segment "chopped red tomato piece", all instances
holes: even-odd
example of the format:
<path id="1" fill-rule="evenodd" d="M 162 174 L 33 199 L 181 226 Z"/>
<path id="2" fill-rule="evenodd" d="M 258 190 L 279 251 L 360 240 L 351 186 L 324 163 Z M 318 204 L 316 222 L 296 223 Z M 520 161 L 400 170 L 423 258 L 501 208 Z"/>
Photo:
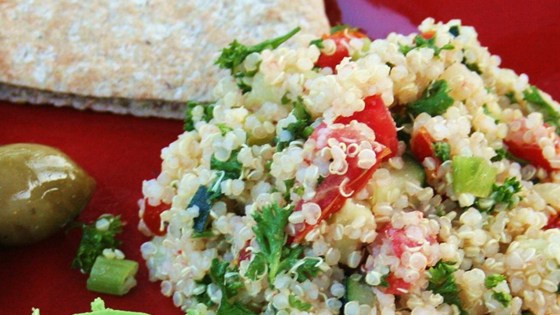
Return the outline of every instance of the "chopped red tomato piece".
<path id="1" fill-rule="evenodd" d="M 560 213 L 558 213 L 555 215 L 550 217 L 547 224 L 544 228 L 545 229 L 560 228 Z"/>
<path id="2" fill-rule="evenodd" d="M 425 32 L 421 33 L 421 35 L 424 39 L 428 40 L 432 38 L 436 35 L 436 32 L 433 30 L 432 30 Z"/>
<path id="3" fill-rule="evenodd" d="M 251 258 L 251 251 L 249 251 L 250 242 L 252 241 L 248 240 L 247 240 L 243 248 L 239 251 L 237 259 L 237 263 L 239 263 L 242 261 L 247 260 Z"/>
<path id="4" fill-rule="evenodd" d="M 412 284 L 407 282 L 400 278 L 397 278 L 393 273 L 389 273 L 389 274 L 386 279 L 388 286 L 388 287 L 384 289 L 384 293 L 389 294 L 397 295 L 401 295 L 407 293 L 410 289 L 411 285 Z"/>
<path id="5" fill-rule="evenodd" d="M 409 248 L 419 247 L 421 243 L 408 237 L 406 234 L 404 229 L 397 229 L 389 225 L 388 225 L 379 232 L 383 237 L 391 240 L 392 248 L 395 255 L 399 258 L 401 258 L 402 254 Z"/>
<path id="6" fill-rule="evenodd" d="M 542 126 L 530 129 L 526 126 L 527 118 L 522 118 L 511 123 L 509 131 L 504 141 L 510 153 L 516 157 L 526 161 L 535 166 L 543 168 L 549 171 L 555 170 L 560 168 L 553 166 L 549 160 L 545 157 L 543 152 L 544 150 L 538 143 L 539 139 L 545 137 L 549 137 L 555 145 L 556 157 L 560 158 L 560 140 L 551 128 L 544 126 Z"/>
<path id="7" fill-rule="evenodd" d="M 143 214 L 141 218 L 142 218 L 145 224 L 152 233 L 159 236 L 165 235 L 166 231 L 165 229 L 163 230 L 160 229 L 161 225 L 161 220 L 160 216 L 162 212 L 167 210 L 171 207 L 169 205 L 164 203 L 160 203 L 160 205 L 156 206 L 151 206 L 145 198 L 144 203 L 145 206 Z"/>
<path id="8" fill-rule="evenodd" d="M 365 109 L 348 117 L 338 117 L 334 122 L 336 129 L 331 129 L 324 123 L 317 127 L 309 139 L 315 141 L 319 144 L 320 148 L 326 146 L 326 139 L 331 138 L 343 143 L 348 147 L 352 144 L 356 145 L 364 141 L 370 144 L 375 153 L 375 163 L 367 168 L 359 164 L 359 154 L 347 154 L 346 161 L 348 168 L 344 174 L 331 174 L 317 187 L 316 194 L 309 202 L 316 203 L 321 209 L 321 214 L 317 222 L 323 221 L 341 209 L 347 199 L 357 192 L 363 189 L 381 163 L 389 157 L 396 154 L 398 147 L 396 125 L 379 94 L 365 98 Z M 316 225 L 302 224 L 291 241 L 300 242 Z M 358 123 L 362 124 L 363 128 L 373 131 L 374 137 L 369 137 L 361 129 Z M 301 200 L 296 206 L 295 211 L 300 211 L 305 203 Z M 341 129 L 339 125 L 344 125 Z"/>
<path id="9" fill-rule="evenodd" d="M 349 28 L 345 28 L 345 29 L 335 32 L 329 35 L 324 35 L 322 40 L 328 39 L 333 40 L 336 46 L 336 50 L 331 54 L 327 54 L 323 51 L 316 62 L 316 66 L 322 68 L 330 68 L 334 71 L 336 70 L 336 66 L 346 57 L 350 56 L 348 48 L 349 43 L 351 39 L 356 38 L 364 38 L 368 36 L 355 29 Z"/>
<path id="10" fill-rule="evenodd" d="M 364 98 L 365 106 L 363 110 L 355 113 L 349 117 L 338 117 L 335 121 L 335 123 L 349 124 L 353 120 L 363 123 L 370 127 L 375 132 L 375 140 L 380 143 L 389 148 L 391 151 L 390 157 L 396 156 L 398 149 L 397 128 L 388 108 L 385 105 L 380 95 L 375 95 Z"/>
<path id="11" fill-rule="evenodd" d="M 428 178 L 434 178 L 436 175 L 436 171 L 441 163 L 440 159 L 436 157 L 434 147 L 434 140 L 425 127 L 421 127 L 417 132 L 413 133 L 410 143 L 410 148 L 413 154 L 421 164 L 427 157 L 433 158 L 436 164 L 435 169 L 431 170 L 426 169 L 426 174 Z"/>

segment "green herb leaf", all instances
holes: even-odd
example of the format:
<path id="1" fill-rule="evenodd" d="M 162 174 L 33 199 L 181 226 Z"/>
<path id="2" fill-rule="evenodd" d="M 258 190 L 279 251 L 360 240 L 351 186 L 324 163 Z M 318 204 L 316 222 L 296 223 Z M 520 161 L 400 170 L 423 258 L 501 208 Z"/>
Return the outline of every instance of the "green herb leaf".
<path id="1" fill-rule="evenodd" d="M 267 271 L 267 259 L 265 255 L 261 252 L 259 252 L 254 254 L 245 274 L 247 278 L 248 278 L 254 281 L 262 277 Z"/>
<path id="2" fill-rule="evenodd" d="M 495 287 L 501 282 L 507 279 L 506 278 L 504 275 L 498 274 L 493 274 L 488 276 L 487 276 L 485 280 L 485 284 L 486 288 L 490 289 Z"/>
<path id="3" fill-rule="evenodd" d="M 452 305 L 456 305 L 459 309 L 461 314 L 467 314 L 462 307 L 461 301 L 458 296 L 459 288 L 457 287 L 453 273 L 457 270 L 454 266 L 454 263 L 439 261 L 436 265 L 428 270 L 429 279 L 428 290 L 430 290 L 434 293 L 440 294 L 443 298 L 445 303 Z"/>
<path id="4" fill-rule="evenodd" d="M 433 145 L 436 157 L 437 157 L 443 162 L 451 159 L 451 149 L 449 144 L 445 142 L 435 142 Z"/>
<path id="5" fill-rule="evenodd" d="M 321 263 L 321 259 L 312 257 L 307 257 L 303 259 L 302 258 L 303 262 L 298 265 L 295 271 L 296 275 L 298 281 L 302 282 L 306 280 L 306 279 L 310 279 L 315 277 L 319 274 L 320 270 L 319 265 Z"/>
<path id="6" fill-rule="evenodd" d="M 211 160 L 210 167 L 212 170 L 223 171 L 224 173 L 224 179 L 238 179 L 241 175 L 242 168 L 242 164 L 238 161 L 237 157 L 240 150 L 240 148 L 231 152 L 230 158 L 226 161 L 221 161 L 216 158 L 215 155 L 212 155 Z"/>
<path id="7" fill-rule="evenodd" d="M 288 218 L 292 211 L 292 208 L 283 208 L 275 203 L 264 207 L 261 211 L 257 211 L 252 215 L 257 224 L 253 228 L 254 233 L 261 250 L 268 262 L 268 273 L 269 283 L 273 283 L 276 276 L 279 271 L 279 268 L 282 257 L 282 251 L 287 240 L 287 236 L 285 232 L 285 228 L 288 222 Z"/>
<path id="8" fill-rule="evenodd" d="M 219 123 L 215 125 L 219 128 L 219 129 L 222 135 L 223 136 L 224 136 L 229 132 L 233 130 L 232 128 L 223 123 Z"/>
<path id="9" fill-rule="evenodd" d="M 233 77 L 236 78 L 238 85 L 242 90 L 243 92 L 247 92 L 251 90 L 251 87 L 244 82 L 244 78 L 254 76 L 258 70 L 258 68 L 248 72 L 242 65 L 247 56 L 253 53 L 259 53 L 266 49 L 274 49 L 281 45 L 300 31 L 299 26 L 285 35 L 272 39 L 264 41 L 258 44 L 251 46 L 247 46 L 240 43 L 235 40 L 227 47 L 223 49 L 221 54 L 215 63 L 222 69 L 229 69 Z"/>
<path id="10" fill-rule="evenodd" d="M 234 299 L 240 289 L 244 287 L 244 286 L 238 271 L 235 267 L 231 268 L 229 262 L 221 262 L 216 257 L 212 262 L 210 270 L 210 277 L 213 283 L 214 283 L 222 290 L 222 300 L 216 314 L 223 315 L 229 315 L 256 314 L 240 303 L 234 301 Z"/>
<path id="11" fill-rule="evenodd" d="M 529 110 L 534 111 L 540 112 L 543 116 L 545 122 L 556 127 L 556 133 L 560 134 L 560 114 L 559 109 L 554 107 L 553 104 L 546 102 L 542 96 L 540 90 L 534 86 L 531 86 L 523 92 L 524 100 L 528 102 Z"/>
<path id="12" fill-rule="evenodd" d="M 477 199 L 476 204 L 479 210 L 483 211 L 492 212 L 498 204 L 503 204 L 507 205 L 507 208 L 510 209 L 520 201 L 520 197 L 516 194 L 521 191 L 522 187 L 520 182 L 514 177 L 510 177 L 501 185 L 493 184 L 492 191 L 488 197 L 483 199 Z"/>
<path id="13" fill-rule="evenodd" d="M 184 131 L 193 131 L 195 128 L 195 122 L 200 121 L 204 121 L 209 122 L 213 117 L 213 111 L 216 104 L 191 101 L 186 103 L 186 109 L 184 123 Z M 203 106 L 203 112 L 202 116 L 200 120 L 195 121 L 193 115 L 193 110 L 199 106 Z"/>
<path id="14" fill-rule="evenodd" d="M 387 280 L 390 273 L 388 273 L 381 276 L 380 281 L 379 286 L 383 287 L 388 288 L 389 286 L 388 280 Z"/>
<path id="15" fill-rule="evenodd" d="M 102 215 L 93 223 L 89 225 L 84 224 L 82 227 L 83 232 L 77 254 L 72 263 L 72 268 L 78 268 L 85 273 L 90 273 L 92 267 L 97 257 L 102 255 L 104 249 L 108 248 L 113 249 L 117 248 L 122 243 L 114 237 L 118 234 L 122 232 L 122 223 L 119 216 L 107 215 Z M 100 225 L 106 226 L 106 228 L 99 229 L 95 226 L 97 222 L 103 222 Z"/>
<path id="16" fill-rule="evenodd" d="M 434 50 L 434 56 L 439 56 L 442 50 L 450 50 L 454 49 L 454 46 L 450 44 L 447 44 L 441 47 L 437 47 L 435 44 L 435 36 L 431 37 L 432 38 L 427 39 L 420 35 L 416 35 L 414 39 L 415 46 L 401 45 L 399 47 L 399 51 L 405 55 L 407 55 L 411 50 L 419 48 L 429 48 Z"/>
<path id="17" fill-rule="evenodd" d="M 449 94 L 449 88 L 447 82 L 444 80 L 438 80 L 425 90 L 421 98 L 407 106 L 409 112 L 415 116 L 419 115 L 420 113 L 425 112 L 431 116 L 441 115 L 446 112 L 449 107 L 453 105 L 454 100 Z"/>
<path id="18" fill-rule="evenodd" d="M 319 49 L 323 49 L 324 47 L 324 39 L 320 38 L 318 39 L 312 40 L 309 45 L 314 45 L 318 47 Z"/>
<path id="19" fill-rule="evenodd" d="M 307 312 L 307 311 L 311 310 L 312 306 L 311 304 L 303 301 L 299 299 L 295 296 L 293 295 L 289 295 L 289 305 L 293 308 L 298 309 L 298 310 Z"/>
<path id="20" fill-rule="evenodd" d="M 312 123 L 311 115 L 307 111 L 301 97 L 297 97 L 299 98 L 293 103 L 293 108 L 291 114 L 296 118 L 295 122 L 289 124 L 284 130 L 288 131 L 291 135 L 290 139 L 281 140 L 277 137 L 275 140 L 277 152 L 280 152 L 289 145 L 290 142 L 296 139 L 300 139 L 305 140 L 312 134 L 314 129 L 310 126 Z"/>
<path id="21" fill-rule="evenodd" d="M 492 295 L 492 297 L 502 304 L 504 307 L 508 307 L 512 299 L 512 298 L 511 294 L 503 292 L 494 292 Z"/>

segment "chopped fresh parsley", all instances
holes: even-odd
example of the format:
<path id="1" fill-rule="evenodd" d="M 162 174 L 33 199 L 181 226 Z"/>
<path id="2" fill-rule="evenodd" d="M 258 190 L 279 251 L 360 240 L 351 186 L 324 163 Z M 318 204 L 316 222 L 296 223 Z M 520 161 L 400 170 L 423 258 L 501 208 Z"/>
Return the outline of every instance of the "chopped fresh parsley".
<path id="1" fill-rule="evenodd" d="M 289 201 L 291 200 L 290 193 L 295 184 L 295 179 L 291 178 L 293 179 L 286 180 L 284 181 L 286 192 L 285 190 L 284 196 L 284 200 Z"/>
<path id="2" fill-rule="evenodd" d="M 380 279 L 380 281 L 379 286 L 382 287 L 388 288 L 389 286 L 388 280 L 387 280 L 390 273 L 386 273 L 388 274 L 384 274 Z"/>
<path id="3" fill-rule="evenodd" d="M 515 96 L 515 93 L 512 91 L 509 92 L 504 95 L 507 97 L 511 104 L 519 103 L 519 102 Z"/>
<path id="4" fill-rule="evenodd" d="M 466 60 L 466 58 L 463 58 L 462 63 L 470 70 L 480 75 L 482 72 L 478 64 L 474 62 L 472 63 L 468 63 Z"/>
<path id="5" fill-rule="evenodd" d="M 411 103 L 407 107 L 409 112 L 415 116 L 423 112 L 425 112 L 431 116 L 441 115 L 446 112 L 449 107 L 453 105 L 454 100 L 449 94 L 450 90 L 446 81 L 444 80 L 438 80 L 425 90 L 421 98 Z"/>
<path id="6" fill-rule="evenodd" d="M 242 164 L 238 161 L 237 157 L 240 149 L 232 151 L 230 156 L 227 161 L 221 161 L 216 158 L 215 155 L 212 155 L 211 160 L 210 167 L 212 170 L 223 171 L 225 179 L 237 179 L 241 176 L 242 168 Z"/>
<path id="7" fill-rule="evenodd" d="M 193 131 L 195 128 L 195 123 L 193 115 L 193 110 L 199 106 L 203 107 L 203 112 L 201 120 L 208 122 L 213 118 L 213 112 L 215 105 L 211 103 L 207 103 L 191 101 L 188 101 L 186 105 L 186 109 L 184 121 L 184 131 Z"/>
<path id="8" fill-rule="evenodd" d="M 219 128 L 219 129 L 222 135 L 223 136 L 224 136 L 229 132 L 233 130 L 232 128 L 223 123 L 219 123 L 215 125 Z"/>
<path id="9" fill-rule="evenodd" d="M 347 29 L 351 31 L 357 31 L 357 28 L 354 28 L 346 24 L 338 24 L 330 28 L 330 34 L 333 34 L 342 31 L 347 30 Z"/>
<path id="10" fill-rule="evenodd" d="M 311 310 L 312 306 L 311 304 L 303 301 L 299 299 L 295 296 L 293 295 L 289 295 L 289 305 L 293 308 L 298 309 L 298 310 L 307 312 L 307 311 Z"/>
<path id="11" fill-rule="evenodd" d="M 459 297 L 459 289 L 455 281 L 453 273 L 457 270 L 453 263 L 440 261 L 436 265 L 428 270 L 429 279 L 428 290 L 430 290 L 434 293 L 439 294 L 443 297 L 445 303 L 452 305 L 456 305 L 459 309 L 461 315 L 467 314 L 462 307 L 461 301 Z"/>
<path id="12" fill-rule="evenodd" d="M 460 32 L 460 26 L 458 25 L 454 25 L 449 28 L 449 33 L 453 35 L 455 37 L 459 36 Z"/>
<path id="13" fill-rule="evenodd" d="M 507 279 L 506 278 L 504 275 L 498 274 L 493 274 L 488 276 L 487 276 L 485 280 L 485 284 L 486 288 L 490 289 L 495 287 L 501 282 Z"/>
<path id="14" fill-rule="evenodd" d="M 531 86 L 523 92 L 523 96 L 524 100 L 528 102 L 529 110 L 534 111 L 540 112 L 543 116 L 545 122 L 556 127 L 556 133 L 560 134 L 560 113 L 558 108 L 556 108 L 551 104 L 545 101 L 541 94 L 540 90 L 534 86 Z"/>
<path id="15" fill-rule="evenodd" d="M 437 142 L 433 143 L 433 146 L 436 157 L 437 157 L 443 162 L 451 159 L 451 151 L 450 146 L 448 143 L 439 141 L 441 142 Z"/>
<path id="16" fill-rule="evenodd" d="M 253 53 L 259 53 L 266 49 L 274 49 L 276 48 L 300 31 L 299 26 L 285 35 L 272 39 L 264 41 L 258 44 L 251 46 L 247 46 L 240 43 L 236 40 L 229 44 L 229 46 L 223 49 L 221 54 L 215 63 L 222 69 L 229 69 L 231 74 L 236 80 L 238 85 L 244 93 L 250 91 L 251 87 L 244 80 L 245 78 L 254 76 L 258 70 L 258 67 L 248 72 L 242 64 L 249 55 Z"/>
<path id="17" fill-rule="evenodd" d="M 102 255 L 104 249 L 108 248 L 113 249 L 117 248 L 121 243 L 121 241 L 116 239 L 116 235 L 122 232 L 123 225 L 119 216 L 107 215 L 101 215 L 93 224 L 83 224 L 82 227 L 83 232 L 77 254 L 72 263 L 72 268 L 78 268 L 84 273 L 90 273 L 90 272 L 95 261 L 98 256 Z"/>
<path id="18" fill-rule="evenodd" d="M 507 209 L 511 209 L 514 206 L 520 201 L 520 197 L 517 195 L 521 190 L 522 187 L 520 182 L 514 177 L 510 177 L 501 185 L 493 184 L 491 194 L 486 198 L 477 200 L 476 204 L 481 211 L 492 212 L 496 206 L 500 204 L 504 205 Z"/>
<path id="19" fill-rule="evenodd" d="M 287 237 L 285 229 L 288 222 L 288 218 L 293 209 L 279 206 L 275 203 L 270 205 L 263 207 L 261 211 L 254 212 L 253 216 L 257 224 L 253 228 L 257 242 L 260 248 L 259 252 L 254 253 L 245 275 L 251 280 L 255 280 L 261 277 L 267 272 L 269 283 L 273 284 L 275 279 L 278 274 L 284 271 L 293 271 L 299 282 L 315 276 L 320 272 L 319 264 L 321 262 L 319 258 L 308 257 L 300 259 L 303 253 L 303 249 L 301 246 L 291 247 L 286 247 Z"/>
<path id="20" fill-rule="evenodd" d="M 504 307 L 508 307 L 512 299 L 512 298 L 511 294 L 503 292 L 499 292 L 495 291 L 494 293 L 493 291 L 492 297 L 502 304 Z"/>
<path id="21" fill-rule="evenodd" d="M 277 137 L 275 141 L 276 143 L 276 149 L 278 153 L 288 146 L 290 142 L 296 139 L 300 139 L 305 140 L 313 133 L 314 129 L 310 125 L 312 124 L 312 120 L 311 116 L 307 111 L 304 104 L 302 99 L 299 97 L 293 104 L 293 108 L 291 114 L 296 118 L 295 122 L 289 124 L 284 130 L 288 131 L 291 135 L 290 139 L 285 139 L 281 140 Z"/>
<path id="22" fill-rule="evenodd" d="M 508 158 L 509 153 L 506 149 L 502 148 L 500 148 L 495 150 L 496 154 L 496 156 L 492 157 L 491 160 L 493 162 L 500 161 L 504 159 Z"/>
<path id="23" fill-rule="evenodd" d="M 425 38 L 421 35 L 417 35 L 414 39 L 415 46 L 401 45 L 400 44 L 399 51 L 405 55 L 414 49 L 423 48 L 429 48 L 434 50 L 434 55 L 438 57 L 442 50 L 450 50 L 454 49 L 454 46 L 450 44 L 447 44 L 441 47 L 437 47 L 435 44 L 435 36 L 428 39 Z"/>
<path id="24" fill-rule="evenodd" d="M 212 262 L 210 270 L 210 277 L 213 283 L 219 287 L 222 293 L 222 297 L 221 302 L 216 314 L 219 315 L 229 315 L 256 314 L 240 303 L 235 301 L 235 298 L 239 291 L 244 286 L 238 271 L 236 267 L 230 267 L 230 262 L 221 261 L 216 258 Z"/>
<path id="25" fill-rule="evenodd" d="M 320 49 L 323 49 L 324 47 L 324 39 L 320 38 L 318 39 L 317 39 L 310 41 L 309 46 L 314 45 Z"/>

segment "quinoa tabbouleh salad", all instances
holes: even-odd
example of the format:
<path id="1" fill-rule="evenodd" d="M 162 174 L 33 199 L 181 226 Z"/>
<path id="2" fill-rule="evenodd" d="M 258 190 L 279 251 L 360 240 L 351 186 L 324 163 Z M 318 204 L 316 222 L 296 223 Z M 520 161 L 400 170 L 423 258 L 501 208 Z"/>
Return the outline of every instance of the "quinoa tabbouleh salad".
<path id="1" fill-rule="evenodd" d="M 371 40 L 355 29 L 339 27 L 321 39 L 290 38 L 297 31 L 249 48 L 237 42 L 224 49 L 216 64 L 232 72 L 214 88 L 215 104 L 189 103 L 184 132 L 162 152 L 162 171 L 157 178 L 144 182 L 140 229 L 154 237 L 140 247 L 153 280 L 160 280 L 162 292 L 188 314 L 560 314 L 560 220 L 557 213 L 560 209 L 560 105 L 528 82 L 528 77 L 499 67 L 500 59 L 479 44 L 475 30 L 455 20 L 443 24 L 427 18 L 419 27 L 419 34 L 391 34 L 385 39 Z M 298 48 L 286 48 L 283 41 L 302 41 Z"/>

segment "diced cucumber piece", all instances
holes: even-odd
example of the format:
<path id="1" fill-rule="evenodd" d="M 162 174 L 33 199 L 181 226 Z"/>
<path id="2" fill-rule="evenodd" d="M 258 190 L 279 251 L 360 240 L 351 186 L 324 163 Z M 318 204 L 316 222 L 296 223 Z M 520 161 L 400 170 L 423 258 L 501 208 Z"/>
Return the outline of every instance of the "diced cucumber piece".
<path id="1" fill-rule="evenodd" d="M 135 276 L 138 270 L 138 263 L 134 261 L 128 260 L 109 259 L 102 256 L 98 256 L 93 266 L 89 277 L 87 281 L 87 289 L 91 291 L 116 295 L 123 295 L 129 292 L 136 284 Z"/>
<path id="2" fill-rule="evenodd" d="M 365 218 L 365 223 L 369 225 L 373 225 L 375 219 L 370 209 L 360 204 L 355 203 L 350 199 L 348 199 L 340 210 L 330 218 L 330 223 L 335 224 L 340 224 L 343 226 L 351 225 L 354 220 L 361 217 Z M 339 240 L 335 240 L 332 245 L 340 251 L 341 257 L 340 263 L 348 265 L 347 259 L 353 251 L 359 250 L 362 242 L 358 239 L 350 239 L 345 235 Z"/>
<path id="3" fill-rule="evenodd" d="M 365 304 L 373 307 L 375 302 L 375 296 L 373 292 L 371 287 L 362 281 L 362 275 L 354 274 L 347 278 L 346 283 L 346 299 L 348 302 L 355 301 L 359 303 L 360 305 Z"/>
<path id="4" fill-rule="evenodd" d="M 496 180 L 497 171 L 486 159 L 479 157 L 454 156 L 452 162 L 452 168 L 453 188 L 456 194 L 467 193 L 474 195 L 476 197 L 487 197 L 492 191 L 492 187 Z"/>
<path id="5" fill-rule="evenodd" d="M 403 167 L 400 169 L 389 169 L 390 173 L 390 182 L 386 185 L 376 186 L 372 198 L 373 203 L 384 202 L 388 202 L 390 203 L 396 201 L 398 198 L 406 188 L 407 182 L 409 182 L 416 185 L 423 186 L 425 182 L 425 172 L 422 166 L 413 159 L 405 156 L 403 156 Z"/>
<path id="6" fill-rule="evenodd" d="M 92 310 L 91 312 L 75 314 L 76 315 L 149 315 L 149 314 L 141 312 L 127 311 L 115 310 L 108 308 L 105 307 L 104 301 L 100 298 L 96 298 L 91 304 L 91 308 Z"/>

